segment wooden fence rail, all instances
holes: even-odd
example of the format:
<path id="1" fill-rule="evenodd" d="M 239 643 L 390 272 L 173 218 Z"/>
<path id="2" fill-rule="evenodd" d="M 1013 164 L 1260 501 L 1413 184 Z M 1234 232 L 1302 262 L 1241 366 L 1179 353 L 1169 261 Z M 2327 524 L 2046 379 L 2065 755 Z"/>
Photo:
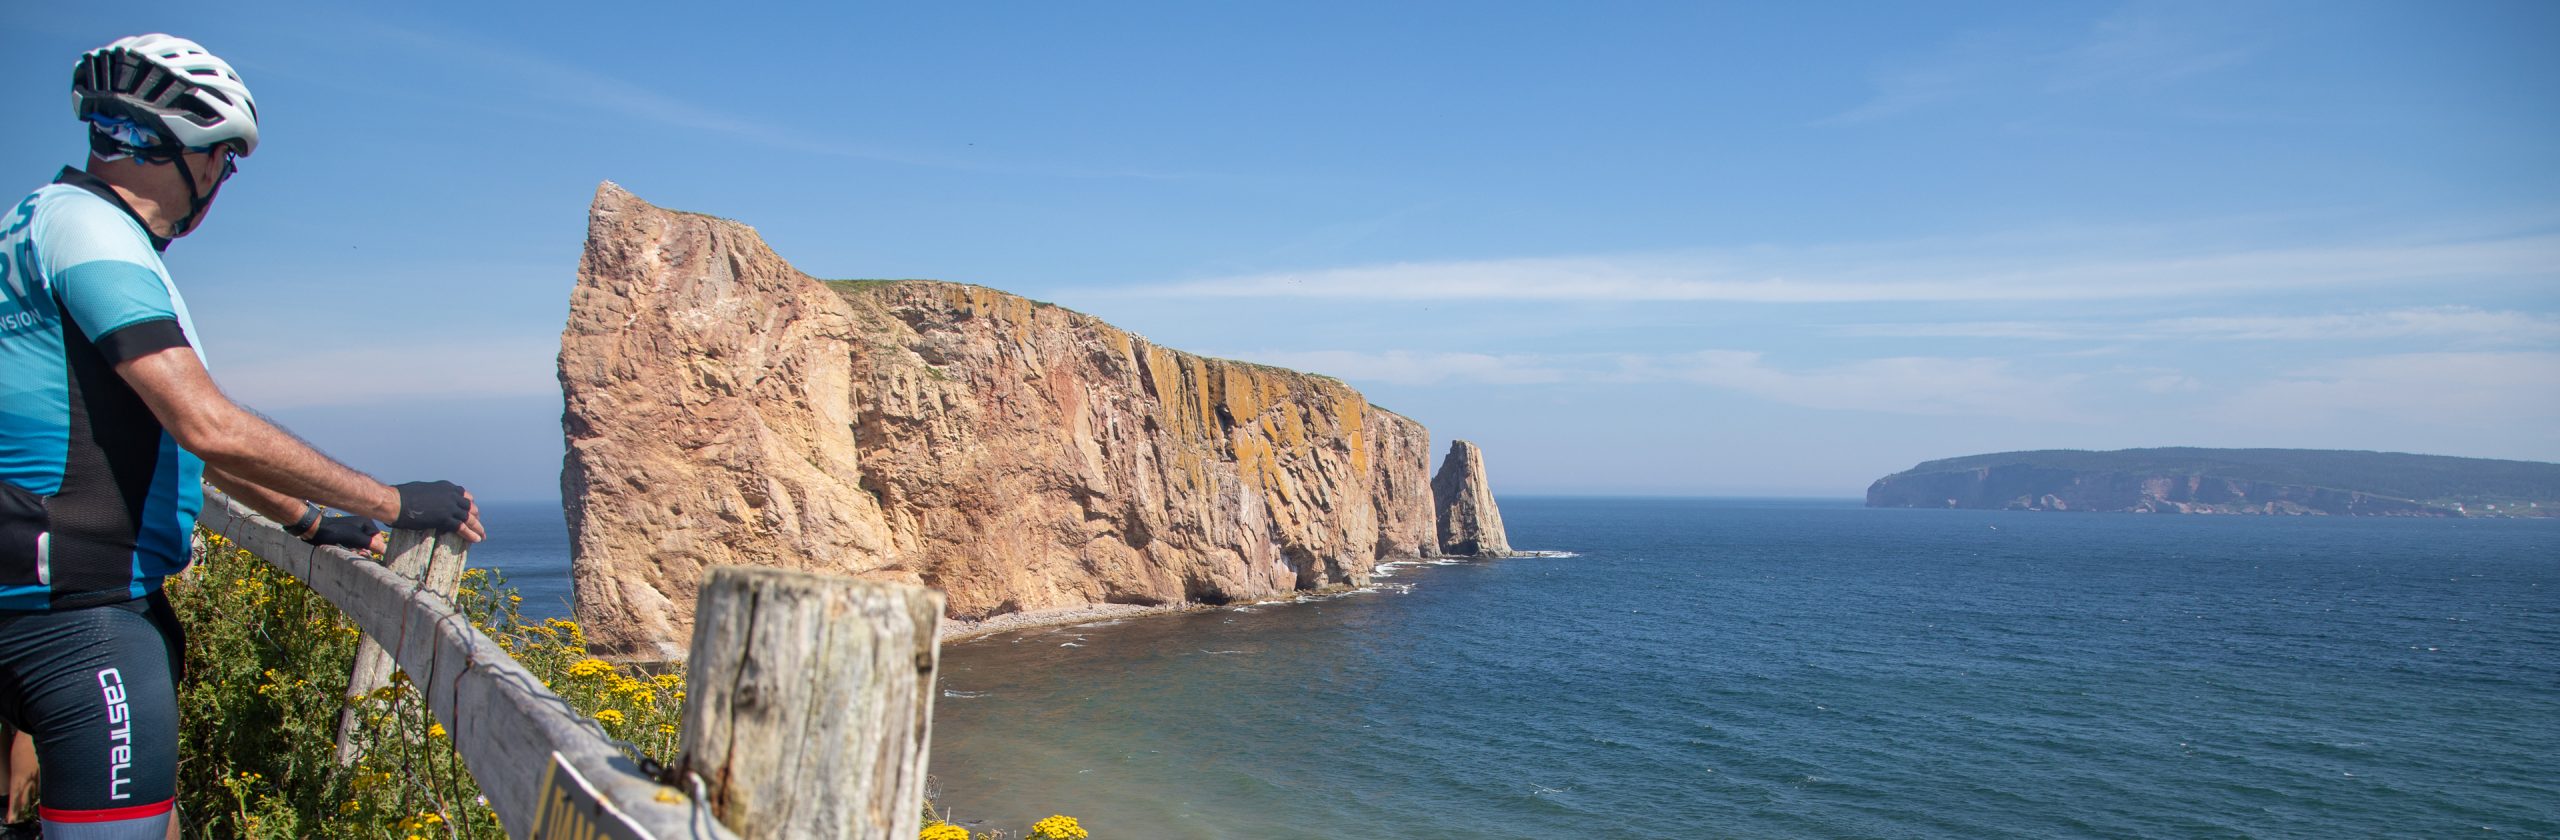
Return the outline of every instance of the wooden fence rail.
<path id="1" fill-rule="evenodd" d="M 602 837 L 739 839 L 687 791 L 653 781 L 599 729 L 477 629 L 448 600 L 425 585 L 344 550 L 310 546 L 209 487 L 200 524 L 299 579 L 343 611 L 413 679 L 434 718 L 445 726 L 464 762 L 512 838 L 580 836 Z M 555 754 L 575 779 L 564 778 L 553 766 Z"/>

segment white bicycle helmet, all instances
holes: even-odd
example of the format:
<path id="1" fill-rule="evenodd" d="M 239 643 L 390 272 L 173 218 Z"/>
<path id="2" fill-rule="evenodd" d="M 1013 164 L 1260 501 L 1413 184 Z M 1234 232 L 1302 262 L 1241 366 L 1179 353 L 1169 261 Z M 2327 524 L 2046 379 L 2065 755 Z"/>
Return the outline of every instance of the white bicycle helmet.
<path id="1" fill-rule="evenodd" d="M 258 142 L 256 105 L 249 91 L 231 66 L 190 40 L 157 33 L 123 38 L 84 54 L 74 71 L 73 98 L 77 116 L 85 121 L 120 119 L 158 134 L 164 145 L 191 149 L 228 143 L 243 158 L 254 151 Z M 174 154 L 178 149 L 160 149 L 161 154 Z"/>

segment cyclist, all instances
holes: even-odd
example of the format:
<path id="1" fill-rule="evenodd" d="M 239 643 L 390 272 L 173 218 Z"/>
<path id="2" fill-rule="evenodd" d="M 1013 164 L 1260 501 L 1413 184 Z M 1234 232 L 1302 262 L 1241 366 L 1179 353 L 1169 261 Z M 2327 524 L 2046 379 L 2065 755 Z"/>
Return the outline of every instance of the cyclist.
<path id="1" fill-rule="evenodd" d="M 40 833 L 51 840 L 175 837 L 176 700 L 184 637 L 161 590 L 163 579 L 187 566 L 203 481 L 213 484 L 310 543 L 379 551 L 378 518 L 396 526 L 485 535 L 468 492 L 445 481 L 388 486 L 331 459 L 222 395 L 205 368 L 186 304 L 157 254 L 201 225 L 220 187 L 259 143 L 256 104 L 233 68 L 191 41 L 154 33 L 121 39 L 84 54 L 72 74 L 76 115 L 87 124 L 91 152 L 84 170 L 66 169 L 0 215 L 0 720 L 33 736 L 40 765 Z"/>

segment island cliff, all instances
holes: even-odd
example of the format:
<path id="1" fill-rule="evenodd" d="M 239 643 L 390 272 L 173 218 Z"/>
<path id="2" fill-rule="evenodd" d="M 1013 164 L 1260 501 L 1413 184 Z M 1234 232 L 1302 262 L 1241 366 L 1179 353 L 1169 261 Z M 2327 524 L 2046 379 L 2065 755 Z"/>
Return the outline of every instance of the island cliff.
<path id="1" fill-rule="evenodd" d="M 653 207 L 610 183 L 599 188 L 560 356 L 568 451 L 561 481 L 572 535 L 576 614 L 597 650 L 621 656 L 673 657 L 688 637 L 695 591 L 707 565 L 745 563 L 918 582 L 945 590 L 953 618 L 966 620 L 1106 605 L 1215 604 L 1367 583 L 1381 558 L 1436 555 L 1440 542 L 1428 477 L 1429 432 L 1331 378 L 1174 351 L 1088 316 L 983 287 L 928 281 L 817 281 L 789 266 L 743 224 Z"/>
<path id="2" fill-rule="evenodd" d="M 2560 506 L 2560 465 L 2394 453 L 2315 450 L 2162 448 L 2096 452 L 2068 450 L 1999 453 L 1931 461 L 1876 481 L 1866 493 L 1869 507 L 1935 507 L 2026 510 L 2380 516 L 2547 516 Z"/>

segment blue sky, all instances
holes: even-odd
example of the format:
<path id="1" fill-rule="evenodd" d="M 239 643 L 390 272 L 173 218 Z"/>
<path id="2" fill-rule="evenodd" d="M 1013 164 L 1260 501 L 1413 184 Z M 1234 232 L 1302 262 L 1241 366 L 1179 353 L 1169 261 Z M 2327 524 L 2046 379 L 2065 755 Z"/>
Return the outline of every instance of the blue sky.
<path id="1" fill-rule="evenodd" d="M 2560 50 L 2560 5 L 2547 3 L 1061 4 L 128 4 L 11 4 L 0 13 L 0 161 L 30 189 L 84 149 L 65 102 L 69 65 L 80 51 L 124 34 L 162 30 L 199 40 L 239 68 L 261 102 L 265 138 L 199 234 L 168 253 L 224 387 L 350 463 L 391 480 L 450 477 L 494 498 L 548 498 L 557 488 L 560 401 L 551 371 L 594 185 L 610 178 L 654 203 L 747 221 L 801 268 L 821 277 L 924 277 L 980 283 L 1081 309 L 1175 347 L 1334 374 L 1447 438 L 1479 441 L 1499 492 L 1857 496 L 1870 480 L 1929 458 L 2011 449 L 2179 445 L 2350 448 L 2560 461 Z"/>

